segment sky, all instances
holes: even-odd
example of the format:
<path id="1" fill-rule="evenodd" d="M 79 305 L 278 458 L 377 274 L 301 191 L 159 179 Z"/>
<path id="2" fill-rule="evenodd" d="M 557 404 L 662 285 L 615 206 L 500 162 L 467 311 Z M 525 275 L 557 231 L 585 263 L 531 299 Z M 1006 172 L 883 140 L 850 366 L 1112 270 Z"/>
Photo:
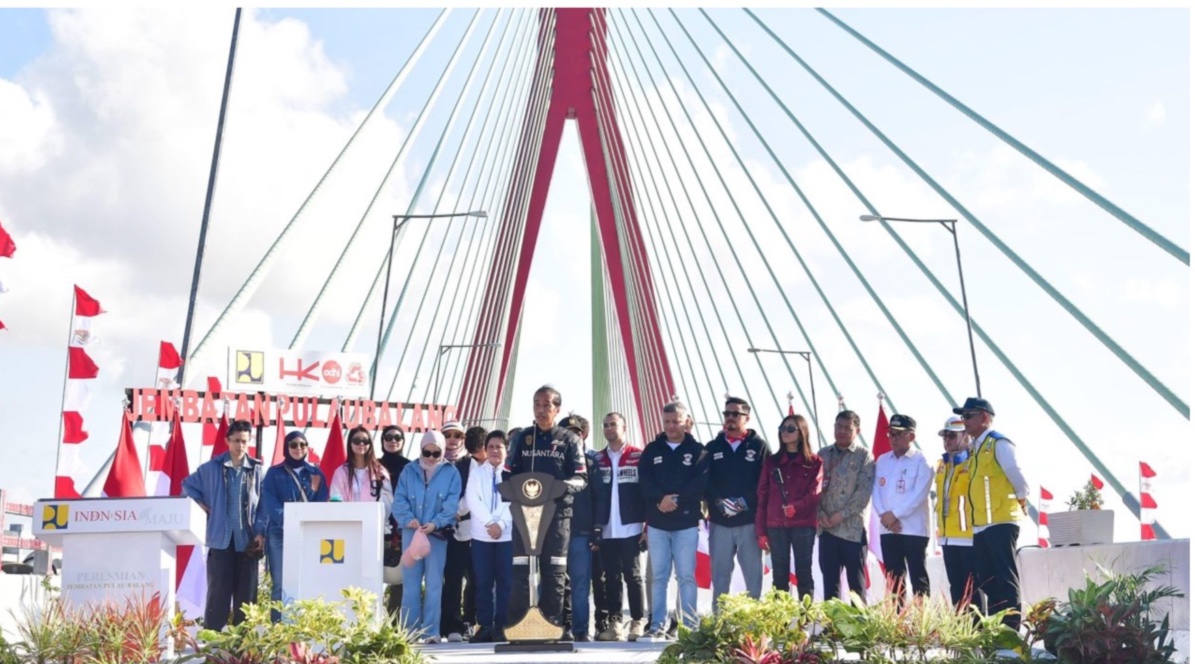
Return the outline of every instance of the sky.
<path id="1" fill-rule="evenodd" d="M 694 79 L 681 72 L 663 39 L 652 38 L 673 85 L 662 76 L 639 27 L 658 34 L 648 13 L 611 12 L 614 90 L 629 152 L 675 380 L 701 422 L 717 422 L 723 393 L 749 394 L 757 410 L 752 425 L 772 441 L 786 392 L 809 387 L 803 359 L 747 355 L 747 347 L 815 350 L 817 405 L 826 435 L 839 392 L 871 440 L 881 386 L 894 406 L 921 422 L 920 444 L 928 455 L 940 452 L 935 434 L 950 407 L 974 392 L 964 323 L 881 227 L 856 221 L 866 211 L 699 12 L 676 12 L 729 91 L 724 90 L 666 9 L 653 12 Z M 152 384 L 158 340 L 180 342 L 232 26 L 231 9 L 0 10 L 0 221 L 19 245 L 14 259 L 1 259 L 0 332 L 0 434 L 10 462 L 0 467 L 0 485 L 23 501 L 46 495 L 52 486 L 72 283 L 78 283 L 105 305 L 93 328 L 102 341 L 91 351 L 101 369 L 85 419 L 91 435 L 82 457 L 95 470 L 116 444 L 123 388 Z M 196 375 L 219 374 L 228 345 L 287 347 L 354 227 L 361 231 L 304 347 L 338 351 L 357 320 L 351 351 L 373 353 L 379 305 L 359 309 L 384 255 L 390 219 L 418 195 L 417 211 L 460 209 L 497 205 L 507 169 L 468 161 L 480 139 L 503 130 L 498 93 L 526 94 L 526 79 L 475 96 L 494 53 L 505 54 L 528 24 L 497 38 L 510 15 L 502 11 L 486 49 L 480 48 L 497 10 L 482 11 L 420 133 L 412 133 L 423 107 L 474 15 L 455 9 L 387 104 L 369 114 L 440 12 L 432 9 L 294 10 L 273 8 L 244 12 L 193 334 L 202 337 L 298 209 L 304 211 L 259 288 L 227 325 Z M 988 119 L 1185 249 L 1190 245 L 1190 17 L 1179 9 L 834 9 L 837 16 Z M 1190 270 L 935 97 L 811 9 L 763 9 L 760 18 L 969 211 L 1184 401 L 1190 400 Z M 1168 405 L 965 220 L 958 227 L 971 314 L 1082 441 L 1135 493 L 1139 460 L 1156 468 L 1157 519 L 1176 537 L 1190 534 L 1180 506 L 1190 498 L 1189 421 Z M 593 418 L 588 182 L 575 128 L 565 131 L 531 270 L 512 395 L 513 422 L 531 421 L 531 392 L 545 382 L 562 390 L 565 408 Z M 879 211 L 893 217 L 962 218 L 738 9 L 716 9 L 709 15 Z M 381 368 L 396 397 L 420 399 L 430 387 L 435 342 L 424 348 L 427 331 L 467 317 L 469 297 L 449 298 L 470 266 L 488 267 L 488 244 L 454 257 L 458 233 L 490 222 L 411 222 L 399 241 L 390 303 L 407 288 Z M 1053 491 L 1057 509 L 1094 469 L 998 358 L 977 339 L 982 389 L 997 411 L 997 427 L 1015 441 L 1032 482 Z M 824 223 L 946 387 L 949 399 L 934 385 L 737 109 L 738 101 Z M 937 226 L 892 226 L 953 295 L 958 278 L 950 236 Z M 459 93 L 473 66 L 477 73 L 425 183 L 420 183 Z M 881 383 L 872 381 L 797 258 L 798 253 Z M 1106 502 L 1117 509 L 1117 539 L 1136 539 L 1136 521 L 1108 489 Z M 326 180 L 320 180 L 359 125 L 361 133 Z M 462 184 L 492 173 L 479 197 Z M 450 381 L 463 352 L 444 357 Z M 451 343 L 472 343 L 471 329 L 458 329 Z M 197 460 L 198 431 L 187 431 Z"/>

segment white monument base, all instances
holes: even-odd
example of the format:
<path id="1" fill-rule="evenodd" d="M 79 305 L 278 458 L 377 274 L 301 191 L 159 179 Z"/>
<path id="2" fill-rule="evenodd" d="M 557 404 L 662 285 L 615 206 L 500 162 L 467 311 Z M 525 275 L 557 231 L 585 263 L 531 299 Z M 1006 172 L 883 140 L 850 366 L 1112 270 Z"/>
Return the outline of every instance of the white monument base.
<path id="1" fill-rule="evenodd" d="M 284 507 L 284 532 L 282 593 L 284 601 L 316 599 L 332 602 L 343 601 L 341 590 L 350 587 L 362 588 L 376 594 L 375 617 L 379 619 L 383 616 L 383 549 L 384 515 L 382 505 L 376 502 L 331 502 L 327 503 L 287 503 Z"/>

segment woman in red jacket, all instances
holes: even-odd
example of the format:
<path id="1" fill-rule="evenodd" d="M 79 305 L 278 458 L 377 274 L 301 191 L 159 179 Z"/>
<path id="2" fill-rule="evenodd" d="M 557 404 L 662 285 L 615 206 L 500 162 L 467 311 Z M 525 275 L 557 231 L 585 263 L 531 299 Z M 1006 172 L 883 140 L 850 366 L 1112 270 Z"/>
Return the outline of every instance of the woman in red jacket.
<path id="1" fill-rule="evenodd" d="M 807 421 L 802 415 L 789 415 L 783 419 L 778 431 L 782 449 L 766 458 L 759 479 L 755 528 L 761 549 L 771 552 L 773 582 L 774 588 L 789 592 L 790 550 L 793 560 L 799 594 L 803 597 L 813 595 L 812 556 L 817 524 L 817 513 L 822 482 L 822 459 L 811 449 Z"/>

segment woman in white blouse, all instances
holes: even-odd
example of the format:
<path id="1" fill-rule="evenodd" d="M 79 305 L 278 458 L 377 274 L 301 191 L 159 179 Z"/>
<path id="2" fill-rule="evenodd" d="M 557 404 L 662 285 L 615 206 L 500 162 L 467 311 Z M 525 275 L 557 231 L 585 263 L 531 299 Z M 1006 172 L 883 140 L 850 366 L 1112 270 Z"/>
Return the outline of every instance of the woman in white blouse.
<path id="1" fill-rule="evenodd" d="M 486 461 L 471 471 L 465 493 L 465 500 L 471 516 L 470 523 L 472 541 L 471 552 L 474 576 L 477 592 L 476 604 L 479 629 L 470 643 L 505 641 L 504 629 L 506 625 L 513 570 L 512 522 L 510 504 L 502 499 L 498 492 L 508 445 L 505 433 L 499 430 L 489 433 L 485 441 Z"/>
<path id="2" fill-rule="evenodd" d="M 388 472 L 375 455 L 369 430 L 362 426 L 358 426 L 349 432 L 346 455 L 347 461 L 334 472 L 330 487 L 330 497 L 332 501 L 357 502 L 367 502 L 376 501 L 382 503 L 385 516 L 390 514 L 393 497 L 393 492 Z"/>

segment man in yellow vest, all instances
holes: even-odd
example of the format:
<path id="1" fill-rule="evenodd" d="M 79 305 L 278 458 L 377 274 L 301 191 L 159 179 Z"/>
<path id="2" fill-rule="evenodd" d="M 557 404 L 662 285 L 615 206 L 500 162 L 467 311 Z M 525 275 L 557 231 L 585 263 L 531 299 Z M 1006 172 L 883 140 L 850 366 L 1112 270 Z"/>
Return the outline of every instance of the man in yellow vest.
<path id="1" fill-rule="evenodd" d="M 937 465 L 934 482 L 938 503 L 936 509 L 936 536 L 942 549 L 945 568 L 950 588 L 952 603 L 958 608 L 964 603 L 975 604 L 972 599 L 974 592 L 972 553 L 972 534 L 970 522 L 970 503 L 968 496 L 970 440 L 961 417 L 954 415 L 949 418 L 938 433 L 942 438 L 945 451 Z"/>
<path id="2" fill-rule="evenodd" d="M 968 398 L 962 407 L 952 410 L 963 418 L 966 433 L 972 437 L 974 445 L 968 468 L 968 493 L 973 531 L 973 566 L 977 589 L 987 597 L 986 613 L 992 615 L 1004 609 L 1012 609 L 1003 622 L 1014 629 L 1019 629 L 1021 618 L 1019 571 L 1017 567 L 1016 554 L 1020 515 L 1027 513 L 1028 484 L 1018 464 L 1015 446 L 1008 438 L 992 429 L 994 410 L 985 398 Z"/>

